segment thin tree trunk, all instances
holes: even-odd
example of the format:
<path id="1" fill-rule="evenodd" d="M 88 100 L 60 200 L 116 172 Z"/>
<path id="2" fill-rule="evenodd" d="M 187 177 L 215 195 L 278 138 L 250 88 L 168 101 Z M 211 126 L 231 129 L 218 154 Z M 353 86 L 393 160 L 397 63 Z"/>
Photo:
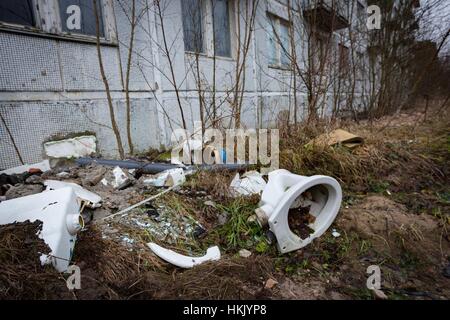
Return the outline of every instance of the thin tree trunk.
<path id="1" fill-rule="evenodd" d="M 130 91 L 129 87 L 130 83 L 130 76 L 131 72 L 132 58 L 134 43 L 135 32 L 136 22 L 136 5 L 135 0 L 132 0 L 132 10 L 131 23 L 130 40 L 129 44 L 127 65 L 126 76 L 125 90 L 126 98 L 127 117 L 126 122 L 127 120 L 127 136 L 130 154 L 134 154 L 134 146 L 132 141 L 131 128 L 131 114 Z"/>
<path id="2" fill-rule="evenodd" d="M 0 118 L 5 127 L 8 134 L 10 138 L 14 148 L 21 163 L 23 165 L 25 164 L 19 150 L 12 134 L 5 120 L 1 114 L 0 112 Z"/>
<path id="3" fill-rule="evenodd" d="M 93 0 L 96 25 L 96 44 L 99 63 L 99 66 L 107 97 L 108 104 L 111 122 L 113 131 L 117 142 L 119 154 L 121 159 L 124 159 L 125 157 L 123 146 L 116 120 L 112 100 L 109 84 L 105 73 L 102 56 L 100 42 L 100 22 L 97 7 L 97 0 Z"/>

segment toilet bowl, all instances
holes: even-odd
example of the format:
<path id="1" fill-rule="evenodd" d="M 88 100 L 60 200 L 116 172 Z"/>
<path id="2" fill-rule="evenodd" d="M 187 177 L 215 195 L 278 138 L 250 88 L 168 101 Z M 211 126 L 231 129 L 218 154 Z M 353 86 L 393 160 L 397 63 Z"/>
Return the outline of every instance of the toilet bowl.
<path id="1" fill-rule="evenodd" d="M 263 226 L 268 226 L 275 236 L 277 240 L 277 245 L 280 252 L 285 253 L 299 249 L 311 243 L 314 239 L 319 237 L 328 229 L 335 219 L 340 207 L 342 199 L 342 190 L 338 182 L 333 178 L 326 176 L 313 176 L 309 177 L 293 174 L 287 170 L 281 169 L 269 173 L 269 178 L 268 183 L 263 192 L 261 198 L 260 206 L 255 212 L 259 223 Z M 290 209 L 306 208 L 311 216 L 311 221 L 308 225 L 310 231 L 309 235 L 302 238 L 291 230 L 288 220 L 288 215 L 297 213 L 290 213 Z"/>

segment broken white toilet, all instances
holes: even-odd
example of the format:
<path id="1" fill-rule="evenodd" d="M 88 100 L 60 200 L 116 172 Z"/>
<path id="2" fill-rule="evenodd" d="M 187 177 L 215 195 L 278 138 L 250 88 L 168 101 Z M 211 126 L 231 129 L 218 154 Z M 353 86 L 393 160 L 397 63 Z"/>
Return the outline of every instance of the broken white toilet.
<path id="1" fill-rule="evenodd" d="M 328 229 L 335 219 L 339 210 L 342 199 L 342 190 L 338 182 L 333 178 L 326 176 L 313 176 L 309 177 L 293 174 L 287 170 L 281 169 L 269 173 L 269 178 L 268 183 L 263 192 L 261 198 L 260 207 L 255 211 L 260 225 L 268 225 L 270 229 L 274 234 L 277 240 L 277 245 L 280 252 L 285 253 L 299 249 L 311 243 L 314 239 L 319 237 Z M 301 208 L 309 208 L 309 214 L 314 217 L 314 221 L 307 226 L 313 230 L 306 239 L 301 238 L 290 229 L 288 218 L 289 213 L 291 209 Z"/>

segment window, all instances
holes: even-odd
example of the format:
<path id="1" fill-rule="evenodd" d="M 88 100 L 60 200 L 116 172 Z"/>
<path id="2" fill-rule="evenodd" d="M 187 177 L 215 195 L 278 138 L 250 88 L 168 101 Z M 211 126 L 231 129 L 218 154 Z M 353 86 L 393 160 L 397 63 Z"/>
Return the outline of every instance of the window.
<path id="1" fill-rule="evenodd" d="M 282 19 L 271 14 L 268 14 L 269 23 L 268 32 L 268 55 L 269 65 L 273 66 L 284 67 L 289 67 L 291 62 L 290 59 L 291 52 L 290 39 L 290 27 L 289 22 Z"/>
<path id="2" fill-rule="evenodd" d="M 366 68 L 364 54 L 360 52 L 357 53 L 358 61 L 358 70 L 357 74 L 358 80 L 365 80 L 366 78 Z"/>
<path id="3" fill-rule="evenodd" d="M 22 33 L 32 34 L 36 33 L 50 37 L 55 36 L 75 40 L 92 42 L 97 34 L 95 10 L 94 9 L 94 0 L 0 0 L 0 28 Z M 117 43 L 117 39 L 115 29 L 115 22 L 113 14 L 113 0 L 96 0 L 99 20 L 99 33 L 102 42 Z"/>
<path id="4" fill-rule="evenodd" d="M 93 0 L 59 0 L 59 7 L 63 32 L 74 33 L 95 36 L 97 35 L 96 26 L 96 19 Z M 101 0 L 97 0 L 97 13 L 99 17 L 100 26 L 99 31 L 100 37 L 104 37 L 103 17 L 101 5 Z"/>
<path id="5" fill-rule="evenodd" d="M 220 56 L 231 57 L 230 27 L 229 9 L 229 5 L 228 0 L 212 0 L 212 8 L 214 31 L 214 50 L 216 55 Z"/>
<path id="6" fill-rule="evenodd" d="M 312 37 L 311 46 L 310 45 L 311 50 L 310 54 L 313 72 L 320 72 L 324 70 L 328 67 L 328 61 L 330 54 L 330 47 L 328 38 L 323 36 L 319 34 L 314 33 Z"/>
<path id="7" fill-rule="evenodd" d="M 34 6 L 32 0 L 0 0 L 0 21 L 8 23 L 21 25 L 26 26 L 35 26 L 36 23 L 34 13 Z"/>
<path id="8" fill-rule="evenodd" d="M 342 75 L 346 74 L 349 70 L 349 49 L 345 46 L 341 44 L 339 44 L 339 69 Z"/>
<path id="9" fill-rule="evenodd" d="M 359 2 L 357 2 L 357 16 L 358 22 L 360 26 L 364 26 L 365 22 L 365 18 L 366 12 L 365 14 L 365 9 L 364 5 Z"/>
<path id="10" fill-rule="evenodd" d="M 189 51 L 193 52 L 202 53 L 204 52 L 203 37 L 203 8 L 200 0 L 183 0 L 182 3 L 183 27 L 184 35 L 184 41 L 185 51 Z"/>
<path id="11" fill-rule="evenodd" d="M 232 57 L 231 36 L 231 7 L 231 0 L 182 0 L 182 14 L 184 38 L 184 46 L 186 52 L 204 53 L 210 56 L 214 55 L 224 57 Z"/>

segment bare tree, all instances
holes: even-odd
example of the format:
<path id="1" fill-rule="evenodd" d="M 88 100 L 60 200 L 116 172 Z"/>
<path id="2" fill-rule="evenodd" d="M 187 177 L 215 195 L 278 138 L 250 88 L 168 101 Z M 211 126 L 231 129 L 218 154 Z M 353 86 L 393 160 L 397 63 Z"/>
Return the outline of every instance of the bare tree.
<path id="1" fill-rule="evenodd" d="M 111 94 L 109 83 L 106 75 L 103 63 L 100 40 L 100 21 L 97 4 L 98 4 L 97 0 L 93 0 L 94 12 L 95 16 L 96 32 L 96 42 L 97 52 L 102 80 L 104 84 L 109 110 L 110 117 L 113 131 L 117 142 L 119 154 L 121 159 L 124 159 L 125 155 L 121 137 L 119 129 L 116 121 L 114 109 Z"/>

